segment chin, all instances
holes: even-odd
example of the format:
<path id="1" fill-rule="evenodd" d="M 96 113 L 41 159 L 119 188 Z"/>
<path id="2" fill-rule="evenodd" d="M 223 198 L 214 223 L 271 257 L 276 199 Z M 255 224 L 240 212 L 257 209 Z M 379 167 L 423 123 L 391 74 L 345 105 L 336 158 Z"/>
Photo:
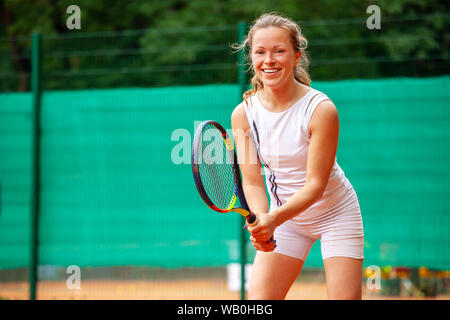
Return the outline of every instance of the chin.
<path id="1" fill-rule="evenodd" d="M 282 74 L 281 76 L 274 79 L 270 79 L 262 78 L 263 85 L 266 87 L 275 88 L 280 87 L 286 84 L 287 83 L 287 79 L 284 78 Z"/>
<path id="2" fill-rule="evenodd" d="M 279 79 L 281 80 L 277 80 L 263 81 L 264 87 L 275 89 L 279 87 L 282 87 L 285 82 L 283 79 Z"/>

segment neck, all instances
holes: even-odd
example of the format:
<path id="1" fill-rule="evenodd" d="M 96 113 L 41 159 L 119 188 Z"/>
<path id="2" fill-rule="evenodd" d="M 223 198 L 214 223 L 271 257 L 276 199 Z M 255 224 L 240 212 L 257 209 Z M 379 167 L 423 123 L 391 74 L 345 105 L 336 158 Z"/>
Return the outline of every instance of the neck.
<path id="1" fill-rule="evenodd" d="M 302 95 L 304 90 L 302 85 L 295 80 L 286 85 L 281 87 L 264 87 L 261 91 L 262 97 L 266 104 L 271 110 L 276 112 L 284 109 L 292 105 L 292 103 L 299 99 L 299 95 Z"/>

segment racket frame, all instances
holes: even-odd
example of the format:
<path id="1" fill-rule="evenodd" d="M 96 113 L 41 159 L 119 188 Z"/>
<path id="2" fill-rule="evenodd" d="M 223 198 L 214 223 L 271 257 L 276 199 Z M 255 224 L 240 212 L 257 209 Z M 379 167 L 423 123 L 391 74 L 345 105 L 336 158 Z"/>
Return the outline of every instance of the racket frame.
<path id="1" fill-rule="evenodd" d="M 218 122 L 212 120 L 202 121 L 197 128 L 194 135 L 192 150 L 192 170 L 195 184 L 200 195 L 204 202 L 213 210 L 223 213 L 227 213 L 232 211 L 240 214 L 247 219 L 247 223 L 251 224 L 256 221 L 256 217 L 249 209 L 243 190 L 239 166 L 237 162 L 237 158 L 233 142 L 228 135 L 226 131 Z M 234 189 L 234 194 L 227 208 L 220 208 L 213 204 L 206 192 L 201 179 L 199 167 L 199 158 L 203 155 L 198 153 L 199 148 L 202 138 L 203 129 L 208 125 L 212 125 L 220 132 L 227 152 L 232 162 L 231 163 L 233 173 Z M 241 207 L 235 207 L 237 198 L 240 201 Z"/>

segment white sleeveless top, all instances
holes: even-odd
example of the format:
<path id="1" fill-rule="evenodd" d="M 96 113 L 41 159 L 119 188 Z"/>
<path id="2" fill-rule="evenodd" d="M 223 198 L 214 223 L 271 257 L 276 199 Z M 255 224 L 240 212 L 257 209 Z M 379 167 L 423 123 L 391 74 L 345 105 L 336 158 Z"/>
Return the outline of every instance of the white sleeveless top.
<path id="1" fill-rule="evenodd" d="M 308 128 L 308 124 L 315 109 L 319 103 L 325 100 L 331 100 L 323 93 L 312 88 L 291 107 L 283 112 L 275 113 L 264 108 L 256 93 L 247 100 L 248 105 L 244 104 L 247 117 L 251 130 L 251 136 L 258 152 L 259 159 L 264 167 L 265 178 L 270 197 L 270 212 L 282 205 L 306 183 L 307 158 L 310 136 Z M 304 221 L 328 212 L 331 208 L 335 210 L 344 205 L 351 196 L 352 186 L 335 160 L 327 186 L 322 198 L 297 216 L 292 219 L 296 221 Z"/>

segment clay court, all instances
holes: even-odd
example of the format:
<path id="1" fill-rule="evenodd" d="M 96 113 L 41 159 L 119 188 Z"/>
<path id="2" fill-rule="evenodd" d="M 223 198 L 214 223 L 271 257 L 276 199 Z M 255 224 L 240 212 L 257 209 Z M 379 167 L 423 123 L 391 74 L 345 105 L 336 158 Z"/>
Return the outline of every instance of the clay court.
<path id="1" fill-rule="evenodd" d="M 228 291 L 226 284 L 222 281 L 200 280 L 172 281 L 140 281 L 136 280 L 128 281 L 112 280 L 114 281 L 97 280 L 99 281 L 84 281 L 79 290 L 68 290 L 64 281 L 44 281 L 39 283 L 37 287 L 38 293 L 36 298 L 44 300 L 235 300 L 239 300 L 239 292 Z M 287 296 L 287 300 L 327 300 L 327 295 L 325 283 L 296 283 Z M 0 284 L 0 298 L 5 299 L 28 299 L 28 285 L 26 282 Z M 442 295 L 431 298 L 420 297 L 382 296 L 378 293 L 363 290 L 363 299 L 389 300 L 394 299 L 417 299 L 450 300 L 450 295 Z"/>

